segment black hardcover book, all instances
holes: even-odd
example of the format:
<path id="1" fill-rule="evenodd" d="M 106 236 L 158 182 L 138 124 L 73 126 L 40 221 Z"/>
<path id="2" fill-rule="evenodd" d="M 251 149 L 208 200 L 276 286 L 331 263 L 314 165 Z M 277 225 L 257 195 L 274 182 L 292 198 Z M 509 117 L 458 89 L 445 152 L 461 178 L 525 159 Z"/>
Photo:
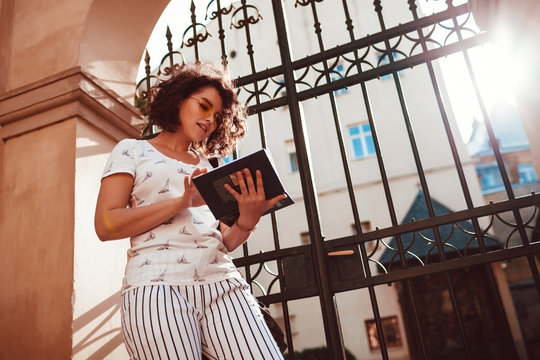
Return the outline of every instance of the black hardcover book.
<path id="1" fill-rule="evenodd" d="M 284 193 L 288 196 L 281 200 L 262 215 L 267 214 L 287 206 L 293 204 L 294 202 L 284 188 L 274 166 L 271 155 L 267 149 L 262 149 L 255 152 L 232 161 L 198 176 L 193 178 L 194 183 L 202 197 L 216 218 L 227 225 L 232 226 L 239 215 L 238 205 L 236 199 L 223 187 L 227 183 L 240 193 L 240 189 L 236 180 L 234 173 L 245 168 L 249 168 L 256 186 L 256 179 L 255 174 L 256 170 L 260 170 L 263 178 L 263 183 L 266 199 L 270 199 L 276 196 Z"/>

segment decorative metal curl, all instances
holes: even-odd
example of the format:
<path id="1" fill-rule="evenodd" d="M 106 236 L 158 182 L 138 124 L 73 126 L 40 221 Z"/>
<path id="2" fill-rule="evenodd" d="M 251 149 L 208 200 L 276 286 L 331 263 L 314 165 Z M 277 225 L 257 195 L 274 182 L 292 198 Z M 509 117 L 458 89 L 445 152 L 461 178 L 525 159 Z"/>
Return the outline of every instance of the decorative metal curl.
<path id="1" fill-rule="evenodd" d="M 205 41 L 211 35 L 208 31 L 206 26 L 203 24 L 199 23 L 195 23 L 195 24 L 190 25 L 184 32 L 182 36 L 182 42 L 181 49 L 185 46 L 189 47 L 193 46 L 197 43 L 200 43 Z M 194 36 L 185 40 L 186 38 L 186 34 L 191 30 L 189 29 L 194 29 Z M 204 32 L 197 32 L 197 28 L 201 28 L 204 29 Z"/>
<path id="2" fill-rule="evenodd" d="M 414 232 L 410 243 L 407 247 L 403 249 L 404 255 L 409 255 L 415 259 L 419 262 L 420 266 L 425 266 L 425 263 L 415 254 L 408 250 L 412 247 L 412 246 L 415 241 L 416 236 L 416 232 Z M 387 249 L 393 251 L 394 253 L 393 255 L 389 261 L 388 266 L 389 264 L 388 271 L 390 271 L 392 267 L 392 265 L 397 256 L 399 256 L 400 252 L 398 248 L 394 248 L 384 241 L 384 239 L 380 239 L 383 244 L 386 248 Z"/>
<path id="3" fill-rule="evenodd" d="M 455 33 L 457 37 L 458 30 L 461 34 L 461 32 L 469 32 L 474 35 L 478 35 L 478 33 L 470 28 L 464 26 L 471 18 L 471 13 L 468 13 L 465 17 L 464 21 L 460 23 L 458 22 L 458 18 L 449 19 L 445 21 L 452 21 L 452 26 L 447 26 L 442 22 L 438 23 L 439 26 L 449 31 L 443 42 L 445 46 L 449 44 L 450 37 Z M 454 25 L 454 21 L 456 22 Z"/>
<path id="4" fill-rule="evenodd" d="M 231 17 L 231 23 L 230 28 L 234 28 L 238 29 L 242 28 L 248 24 L 255 24 L 262 20 L 263 18 L 259 11 L 255 6 L 251 5 L 246 5 L 245 2 L 242 6 L 234 11 Z M 235 25 L 235 18 L 240 11 L 244 12 L 244 19 L 238 19 Z M 254 9 L 257 15 L 253 16 L 248 16 L 248 9 Z"/>
<path id="5" fill-rule="evenodd" d="M 271 293 L 271 290 L 276 283 L 279 279 L 279 274 L 270 269 L 266 261 L 265 262 L 259 263 L 254 275 L 249 279 L 249 282 L 259 288 L 263 295 L 265 296 Z M 257 279 L 262 272 L 263 269 L 267 274 L 271 275 L 272 279 L 269 283 L 266 289 Z M 260 253 L 264 253 L 261 250 Z"/>
<path id="6" fill-rule="evenodd" d="M 231 2 L 231 4 L 228 8 L 220 6 L 220 0 L 211 0 L 208 4 L 206 11 L 205 20 L 213 20 L 217 18 L 218 16 L 223 15 L 229 14 L 234 8 L 234 6 Z M 209 16 L 210 6 L 211 8 L 211 6 L 215 1 L 218 9 L 217 11 L 212 11 Z"/>
<path id="7" fill-rule="evenodd" d="M 421 45 L 421 42 L 430 43 L 435 45 L 435 48 L 441 48 L 442 44 L 432 38 L 433 33 L 434 33 L 437 28 L 436 24 L 433 24 L 427 34 L 422 34 L 422 38 L 421 40 L 419 36 L 417 37 L 413 37 L 412 34 L 419 34 L 415 31 L 408 34 L 404 34 L 405 38 L 410 41 L 414 44 L 409 52 L 409 57 L 412 56 L 416 48 Z"/>
<path id="8" fill-rule="evenodd" d="M 160 63 L 158 72 L 158 76 L 164 75 L 165 76 L 169 76 L 175 71 L 181 68 L 185 63 L 185 59 L 182 53 L 178 51 L 173 51 L 172 36 L 169 26 L 167 26 L 166 34 L 167 42 L 168 53 L 163 57 Z M 180 59 L 180 63 L 175 61 L 175 55 L 179 55 Z M 168 66 L 163 67 L 163 66 L 168 59 Z"/>
<path id="9" fill-rule="evenodd" d="M 334 59 L 334 61 L 331 65 L 326 67 L 322 69 L 317 69 L 314 65 L 310 66 L 314 69 L 313 70 L 319 74 L 320 74 L 317 78 L 315 82 L 315 86 L 318 86 L 320 81 L 323 79 L 326 79 L 326 77 L 332 75 L 330 74 L 335 74 L 339 76 L 340 78 L 344 78 L 343 77 L 339 72 L 334 70 L 337 66 L 339 62 L 340 58 L 340 56 L 339 56 Z"/>
<path id="10" fill-rule="evenodd" d="M 274 84 L 278 85 L 277 89 L 275 91 L 272 96 L 272 99 L 274 99 L 278 97 L 278 93 L 279 94 L 283 91 L 287 92 L 286 91 L 284 79 L 276 80 L 274 78 L 270 78 L 270 79 Z"/>
<path id="11" fill-rule="evenodd" d="M 307 6 L 313 3 L 321 2 L 324 0 L 296 0 L 295 5 L 293 6 L 297 7 L 298 5 L 303 6 Z"/>
<path id="12" fill-rule="evenodd" d="M 370 69 L 374 69 L 374 65 L 370 62 L 366 60 L 366 59 L 369 53 L 370 55 L 371 45 L 370 45 L 366 47 L 365 46 L 365 51 L 362 56 L 358 56 L 358 50 L 355 50 L 354 57 L 354 59 L 350 59 L 346 56 L 344 55 L 342 56 L 345 62 L 346 62 L 350 64 L 346 71 L 346 76 L 344 77 L 347 77 L 353 68 L 354 68 L 362 70 L 360 65 L 364 64 L 367 65 Z"/>
<path id="13" fill-rule="evenodd" d="M 257 86 L 258 90 L 253 90 L 253 91 L 247 88 L 247 86 L 242 86 L 242 89 L 246 91 L 249 95 L 247 99 L 245 101 L 245 105 L 248 106 L 250 102 L 254 97 L 263 95 L 269 99 L 273 99 L 271 95 L 264 91 L 268 86 L 269 84 L 269 79 L 264 79 L 266 80 L 262 83 L 262 87 L 258 87 Z M 248 85 L 255 85 L 255 83 L 252 83 Z M 259 84 L 258 82 L 257 85 Z"/>
<path id="14" fill-rule="evenodd" d="M 313 88 L 310 84 L 304 81 L 308 74 L 310 69 L 310 67 L 309 66 L 304 69 L 304 73 L 299 76 L 295 81 L 296 85 L 303 85 L 307 87 L 309 89 Z"/>
<path id="15" fill-rule="evenodd" d="M 401 35 L 397 38 L 397 42 L 392 46 L 391 45 L 389 49 L 380 49 L 374 44 L 372 45 L 374 49 L 378 51 L 382 54 L 379 58 L 376 66 L 380 66 L 384 58 L 387 57 L 389 62 L 393 62 L 394 60 L 393 55 L 397 53 L 401 55 L 405 58 L 409 57 L 402 51 L 398 49 L 398 47 L 401 43 L 403 39 L 403 35 Z"/>

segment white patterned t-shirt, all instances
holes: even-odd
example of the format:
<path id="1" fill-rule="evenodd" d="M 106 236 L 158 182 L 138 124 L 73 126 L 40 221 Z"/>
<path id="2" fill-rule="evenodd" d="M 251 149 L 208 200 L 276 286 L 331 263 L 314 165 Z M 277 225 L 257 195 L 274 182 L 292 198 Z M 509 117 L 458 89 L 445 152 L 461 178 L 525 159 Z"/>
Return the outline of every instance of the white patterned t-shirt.
<path id="1" fill-rule="evenodd" d="M 125 273 L 123 291 L 138 286 L 159 284 L 188 285 L 210 283 L 233 277 L 240 278 L 240 274 L 234 265 L 223 242 L 222 235 L 218 229 L 219 222 L 214 217 L 207 205 L 199 207 L 194 207 L 183 210 L 171 218 L 147 232 L 132 237 Z M 146 140 L 125 139 L 119 142 L 113 149 L 102 177 L 106 177 L 118 173 L 128 173 L 134 177 L 134 185 L 131 193 L 138 207 L 181 196 L 184 192 L 184 177 L 191 174 L 195 167 L 212 169 L 206 158 L 199 156 L 200 161 L 198 165 L 187 164 L 163 155 Z"/>

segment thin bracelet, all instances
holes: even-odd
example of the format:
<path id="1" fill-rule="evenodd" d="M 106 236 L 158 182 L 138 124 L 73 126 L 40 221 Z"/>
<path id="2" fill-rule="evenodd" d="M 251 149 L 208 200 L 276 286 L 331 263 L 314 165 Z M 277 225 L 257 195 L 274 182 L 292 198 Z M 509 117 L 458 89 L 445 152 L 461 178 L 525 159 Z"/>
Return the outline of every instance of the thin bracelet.
<path id="1" fill-rule="evenodd" d="M 252 229 L 246 228 L 244 227 L 239 224 L 237 219 L 236 219 L 234 224 L 242 231 L 246 232 L 251 233 L 256 230 L 257 226 L 256 224 Z"/>

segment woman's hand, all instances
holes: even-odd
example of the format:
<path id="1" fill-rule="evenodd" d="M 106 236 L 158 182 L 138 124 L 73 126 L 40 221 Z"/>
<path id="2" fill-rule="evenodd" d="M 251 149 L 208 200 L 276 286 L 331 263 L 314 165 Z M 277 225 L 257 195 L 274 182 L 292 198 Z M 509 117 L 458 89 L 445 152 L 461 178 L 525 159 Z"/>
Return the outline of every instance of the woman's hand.
<path id="1" fill-rule="evenodd" d="M 195 185 L 193 182 L 193 178 L 199 175 L 206 173 L 208 171 L 206 168 L 200 169 L 202 168 L 196 168 L 190 176 L 185 175 L 184 180 L 184 193 L 182 196 L 182 203 L 185 208 L 194 207 L 198 207 L 206 204 Z"/>
<path id="2" fill-rule="evenodd" d="M 238 192 L 229 185 L 225 184 L 226 189 L 237 201 L 240 215 L 237 221 L 242 228 L 253 229 L 258 223 L 261 216 L 265 212 L 286 196 L 285 194 L 278 195 L 271 199 L 267 200 L 265 195 L 262 177 L 260 170 L 256 170 L 256 182 L 254 182 L 250 170 L 246 168 L 241 171 L 236 172 L 235 175 L 240 188 L 240 192 Z"/>

